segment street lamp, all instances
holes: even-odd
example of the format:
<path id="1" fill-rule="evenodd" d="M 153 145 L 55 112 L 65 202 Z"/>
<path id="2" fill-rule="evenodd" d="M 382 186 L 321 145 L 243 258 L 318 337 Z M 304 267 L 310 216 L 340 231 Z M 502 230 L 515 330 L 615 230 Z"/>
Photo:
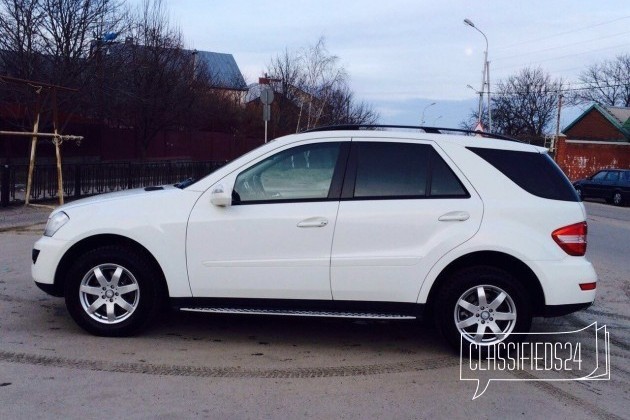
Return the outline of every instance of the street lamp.
<path id="1" fill-rule="evenodd" d="M 421 116 L 421 126 L 424 125 L 425 121 L 425 112 L 427 108 L 431 106 L 436 105 L 436 102 L 432 102 L 424 107 Z"/>
<path id="2" fill-rule="evenodd" d="M 488 40 L 485 34 L 478 28 L 474 24 L 471 20 L 466 18 L 464 19 L 464 23 L 469 26 L 476 30 L 483 35 L 486 43 L 486 48 L 484 52 L 484 60 L 482 74 L 482 79 L 481 88 L 479 92 L 478 119 L 478 123 L 481 124 L 482 116 L 482 109 L 483 97 L 485 86 L 487 86 L 488 100 L 488 115 L 489 123 L 488 130 L 492 132 L 492 121 L 490 103 L 490 78 L 489 73 L 488 50 Z"/>

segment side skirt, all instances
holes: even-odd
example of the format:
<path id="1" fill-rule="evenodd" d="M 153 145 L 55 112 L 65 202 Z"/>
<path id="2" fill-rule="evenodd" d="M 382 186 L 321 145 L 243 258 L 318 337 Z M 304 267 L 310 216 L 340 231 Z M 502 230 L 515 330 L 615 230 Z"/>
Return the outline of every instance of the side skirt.
<path id="1" fill-rule="evenodd" d="M 265 299 L 225 298 L 171 298 L 170 302 L 174 308 L 185 311 L 212 313 L 273 315 L 295 316 L 330 317 L 372 319 L 415 319 L 422 315 L 424 305 L 413 303 L 387 302 L 341 301 L 317 300 L 287 300 Z"/>

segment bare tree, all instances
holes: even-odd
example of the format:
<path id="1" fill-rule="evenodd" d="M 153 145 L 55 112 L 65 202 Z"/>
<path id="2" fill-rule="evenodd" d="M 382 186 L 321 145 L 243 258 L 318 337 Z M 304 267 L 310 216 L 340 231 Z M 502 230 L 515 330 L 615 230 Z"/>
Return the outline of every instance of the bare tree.
<path id="1" fill-rule="evenodd" d="M 24 109 L 32 110 L 34 102 L 38 103 L 44 115 L 50 114 L 53 107 L 60 111 L 56 114 L 68 117 L 80 109 L 84 115 L 89 115 L 93 111 L 94 103 L 92 94 L 96 68 L 91 52 L 94 43 L 105 30 L 119 31 L 121 19 L 121 4 L 119 0 L 0 0 L 0 72 L 20 78 L 61 86 L 77 88 L 79 91 L 70 95 L 52 90 L 46 90 L 52 95 L 40 95 L 34 100 L 33 88 L 27 86 L 19 91 L 15 87 L 4 99 L 14 104 L 24 105 Z M 24 129 L 32 123 L 29 116 L 21 124 Z M 69 121 L 67 117 L 64 121 L 59 121 L 61 128 Z M 17 114 L 15 121 L 20 120 Z"/>
<path id="2" fill-rule="evenodd" d="M 40 0 L 0 0 L 0 69 L 2 73 L 7 73 L 15 77 L 26 79 L 32 79 L 40 76 L 37 72 L 40 68 L 41 56 L 41 37 L 38 31 L 43 20 L 43 14 L 39 6 Z"/>
<path id="3" fill-rule="evenodd" d="M 115 114 L 123 124 L 134 128 L 137 149 L 143 159 L 151 142 L 159 132 L 186 124 L 186 118 L 199 96 L 210 83 L 208 74 L 196 60 L 194 52 L 184 50 L 181 31 L 170 23 L 163 0 L 144 0 L 133 19 L 131 30 L 126 42 L 116 47 L 114 51 L 123 57 L 124 66 L 116 76 L 120 90 Z"/>
<path id="4" fill-rule="evenodd" d="M 285 51 L 272 58 L 267 67 L 267 71 L 273 80 L 272 84 L 275 94 L 272 117 L 271 132 L 272 137 L 276 137 L 280 135 L 290 133 L 296 131 L 297 124 L 299 113 L 305 92 L 301 89 L 305 84 L 305 76 L 303 71 L 299 54 L 285 49 Z"/>
<path id="5" fill-rule="evenodd" d="M 319 124 L 324 125 L 351 124 L 376 124 L 378 121 L 378 114 L 373 110 L 372 106 L 364 102 L 357 102 L 354 98 L 354 93 L 350 90 L 348 86 L 343 86 L 331 91 L 329 95 L 329 99 L 319 119 Z"/>
<path id="6" fill-rule="evenodd" d="M 493 128 L 494 132 L 511 136 L 536 143 L 542 142 L 544 135 L 552 129 L 556 117 L 558 92 L 562 85 L 561 81 L 553 81 L 548 73 L 539 68 L 528 68 L 521 70 L 516 74 L 498 82 L 491 101 L 492 109 Z M 462 125 L 471 130 L 476 124 L 478 118 L 476 109 Z M 484 110 L 483 115 L 487 115 Z"/>
<path id="7" fill-rule="evenodd" d="M 344 68 L 338 65 L 339 58 L 329 53 L 326 47 L 324 38 L 320 38 L 316 44 L 303 49 L 299 56 L 304 74 L 301 90 L 305 93 L 300 108 L 300 116 L 298 124 L 298 128 L 303 116 L 306 129 L 317 126 L 324 110 L 329 104 L 332 94 L 338 89 L 347 84 L 347 73 Z"/>
<path id="8" fill-rule="evenodd" d="M 366 103 L 357 103 L 349 86 L 349 78 L 347 72 L 339 63 L 339 58 L 329 53 L 325 45 L 325 40 L 321 37 L 315 44 L 295 52 L 285 51 L 271 60 L 267 70 L 271 78 L 278 80 L 272 84 L 278 98 L 274 103 L 275 113 L 272 117 L 272 130 L 279 130 L 275 135 L 311 128 L 317 125 L 351 123 L 375 123 L 378 119 L 378 114 Z"/>
<path id="9" fill-rule="evenodd" d="M 626 107 L 630 107 L 630 54 L 622 54 L 611 60 L 607 60 L 590 66 L 580 74 L 579 81 L 586 86 L 574 91 L 570 97 L 571 103 L 597 103 L 602 105 Z"/>

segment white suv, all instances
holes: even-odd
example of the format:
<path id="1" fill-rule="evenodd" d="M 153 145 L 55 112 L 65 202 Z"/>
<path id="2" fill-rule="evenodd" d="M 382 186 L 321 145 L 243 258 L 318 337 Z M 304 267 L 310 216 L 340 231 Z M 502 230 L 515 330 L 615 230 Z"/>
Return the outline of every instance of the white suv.
<path id="1" fill-rule="evenodd" d="M 543 149 L 490 135 L 480 136 L 444 134 L 436 130 L 367 130 L 336 128 L 285 136 L 259 147 L 191 185 L 153 187 L 108 194 L 80 200 L 56 209 L 51 215 L 43 237 L 34 245 L 32 274 L 38 287 L 53 295 L 64 296 L 70 314 L 79 325 L 95 335 L 118 336 L 138 332 L 166 303 L 188 311 L 405 319 L 430 312 L 447 341 L 458 346 L 461 338 L 482 346 L 514 338 L 510 333 L 528 331 L 532 316 L 562 315 L 588 306 L 594 301 L 597 276 L 586 257 L 586 213 L 570 182 Z"/>

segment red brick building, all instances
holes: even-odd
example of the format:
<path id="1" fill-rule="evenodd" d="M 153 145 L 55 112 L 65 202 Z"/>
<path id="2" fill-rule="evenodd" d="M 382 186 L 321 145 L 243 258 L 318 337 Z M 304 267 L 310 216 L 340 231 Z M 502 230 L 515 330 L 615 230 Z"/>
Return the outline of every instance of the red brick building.
<path id="1" fill-rule="evenodd" d="M 630 169 L 630 108 L 603 106 L 595 103 L 563 130 L 564 137 L 557 138 L 556 149 L 556 161 L 571 180 L 583 178 L 603 168 L 619 168 Z"/>

